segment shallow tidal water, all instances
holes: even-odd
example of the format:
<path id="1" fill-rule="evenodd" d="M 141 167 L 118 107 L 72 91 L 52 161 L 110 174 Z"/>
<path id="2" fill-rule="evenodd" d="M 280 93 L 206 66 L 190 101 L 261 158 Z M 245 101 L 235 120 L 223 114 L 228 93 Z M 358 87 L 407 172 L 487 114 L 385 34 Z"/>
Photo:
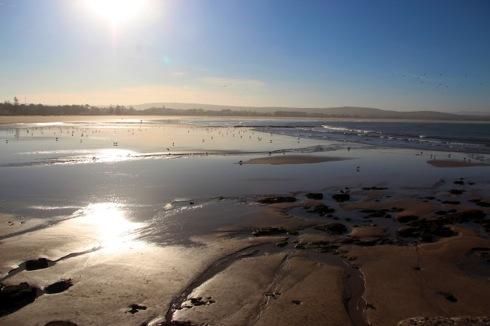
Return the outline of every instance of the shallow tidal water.
<path id="1" fill-rule="evenodd" d="M 103 203 L 116 203 L 131 211 L 132 218 L 141 221 L 151 218 L 154 211 L 174 202 L 197 200 L 207 200 L 218 197 L 233 197 L 312 190 L 349 186 L 366 186 L 379 185 L 411 187 L 430 187 L 439 180 L 462 177 L 477 179 L 483 183 L 488 183 L 488 166 L 480 166 L 461 168 L 438 168 L 425 163 L 432 158 L 464 160 L 469 154 L 405 149 L 276 134 L 241 126 L 235 128 L 236 122 L 223 119 L 221 128 L 216 120 L 205 121 L 171 119 L 167 120 L 119 119 L 110 120 L 15 124 L 0 126 L 0 206 L 2 212 L 42 218 L 71 214 L 92 204 Z M 284 165 L 238 164 L 252 158 L 298 154 L 346 158 L 346 160 L 307 164 Z M 477 157 L 484 162 L 489 162 L 487 156 L 482 154 Z M 278 119 L 275 124 L 292 122 Z"/>

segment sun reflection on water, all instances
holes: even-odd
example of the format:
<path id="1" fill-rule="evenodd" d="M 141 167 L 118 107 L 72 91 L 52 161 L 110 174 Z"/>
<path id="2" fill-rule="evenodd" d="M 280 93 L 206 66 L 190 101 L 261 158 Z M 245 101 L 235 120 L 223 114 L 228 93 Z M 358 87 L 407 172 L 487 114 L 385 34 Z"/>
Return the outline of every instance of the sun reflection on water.
<path id="1" fill-rule="evenodd" d="M 138 153 L 130 150 L 120 149 L 100 149 L 95 152 L 93 156 L 84 157 L 89 161 L 108 163 L 113 162 L 117 162 L 127 160 Z"/>
<path id="2" fill-rule="evenodd" d="M 126 206 L 122 204 L 110 202 L 104 202 L 102 203 L 93 203 L 84 208 L 82 213 L 84 221 L 85 222 L 94 227 L 99 241 L 101 245 L 104 249 L 118 250 L 127 249 L 131 249 L 143 246 L 144 242 L 136 239 L 135 231 L 139 228 L 143 226 L 143 223 L 138 223 L 128 220 Z"/>

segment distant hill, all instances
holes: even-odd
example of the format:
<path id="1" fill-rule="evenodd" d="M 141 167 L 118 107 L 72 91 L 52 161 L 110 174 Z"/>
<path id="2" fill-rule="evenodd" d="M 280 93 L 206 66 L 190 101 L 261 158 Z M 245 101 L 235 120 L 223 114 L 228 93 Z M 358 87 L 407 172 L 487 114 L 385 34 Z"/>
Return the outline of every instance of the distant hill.
<path id="1" fill-rule="evenodd" d="M 355 118 L 370 119 L 403 119 L 426 120 L 490 120 L 490 113 L 477 112 L 479 114 L 465 114 L 447 113 L 435 111 L 408 111 L 406 112 L 365 107 L 357 107 L 351 106 L 324 108 L 306 108 L 284 107 L 263 107 L 241 106 L 231 106 L 191 103 L 149 103 L 132 106 L 137 110 L 142 110 L 154 108 L 162 108 L 180 110 L 195 110 L 214 111 L 253 112 L 258 115 L 263 114 L 281 116 L 281 115 L 288 116 L 315 116 Z"/>
<path id="2" fill-rule="evenodd" d="M 4 102 L 0 104 L 0 115 L 159 115 L 163 116 L 176 115 L 199 116 L 236 116 L 259 117 L 294 117 L 317 118 L 340 118 L 363 119 L 399 119 L 422 120 L 469 121 L 490 121 L 490 115 L 475 115 L 447 113 L 432 111 L 418 111 L 404 112 L 364 107 L 305 108 L 281 107 L 250 107 L 184 103 L 151 103 L 134 106 L 121 106 L 99 107 L 84 105 L 65 105 L 57 106 L 37 104 L 24 104 Z"/>

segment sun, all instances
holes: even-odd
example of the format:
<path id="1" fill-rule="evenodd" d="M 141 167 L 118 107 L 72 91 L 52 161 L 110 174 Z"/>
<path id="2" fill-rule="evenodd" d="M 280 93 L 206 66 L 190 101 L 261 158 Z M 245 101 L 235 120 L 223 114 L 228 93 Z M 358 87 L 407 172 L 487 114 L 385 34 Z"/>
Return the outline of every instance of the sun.
<path id="1" fill-rule="evenodd" d="M 138 16 L 145 7 L 147 0 L 86 0 L 88 5 L 92 11 L 104 19 L 116 25 L 134 18 Z"/>

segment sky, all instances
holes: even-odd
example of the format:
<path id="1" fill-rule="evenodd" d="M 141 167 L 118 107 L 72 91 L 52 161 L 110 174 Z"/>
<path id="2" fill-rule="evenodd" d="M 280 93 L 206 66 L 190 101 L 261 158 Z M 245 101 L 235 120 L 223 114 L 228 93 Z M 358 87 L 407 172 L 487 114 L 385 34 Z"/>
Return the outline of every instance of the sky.
<path id="1" fill-rule="evenodd" d="M 12 100 L 15 95 L 23 102 L 52 104 L 129 105 L 157 102 L 178 102 L 249 106 L 325 107 L 341 106 L 361 106 L 400 110 L 434 110 L 452 112 L 490 112 L 490 1 L 484 0 L 340 0 L 336 1 L 318 0 L 28 0 L 0 0 L 0 101 Z"/>

